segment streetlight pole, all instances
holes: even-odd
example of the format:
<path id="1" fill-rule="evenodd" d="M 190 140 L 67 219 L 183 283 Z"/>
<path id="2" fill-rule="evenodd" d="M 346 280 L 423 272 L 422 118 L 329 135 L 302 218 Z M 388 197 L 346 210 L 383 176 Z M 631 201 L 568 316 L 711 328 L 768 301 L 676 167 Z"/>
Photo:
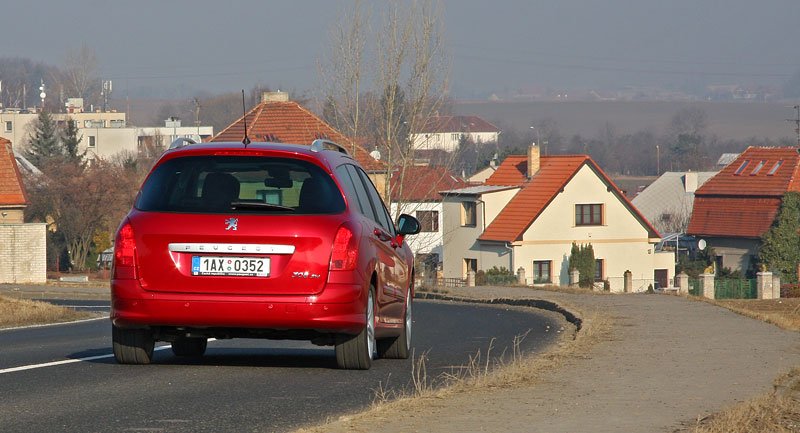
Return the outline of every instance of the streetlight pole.
<path id="1" fill-rule="evenodd" d="M 660 147 L 658 144 L 654 147 L 656 147 L 657 155 L 657 171 L 656 176 L 660 175 Z"/>

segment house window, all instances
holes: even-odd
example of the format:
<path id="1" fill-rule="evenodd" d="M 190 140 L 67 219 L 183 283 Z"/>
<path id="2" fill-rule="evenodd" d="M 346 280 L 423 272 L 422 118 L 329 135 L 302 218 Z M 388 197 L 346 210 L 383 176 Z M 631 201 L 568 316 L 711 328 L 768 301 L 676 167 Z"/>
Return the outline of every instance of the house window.
<path id="1" fill-rule="evenodd" d="M 12 121 L 6 121 L 5 124 L 5 132 L 12 132 L 13 128 L 13 124 Z"/>
<path id="2" fill-rule="evenodd" d="M 602 259 L 595 259 L 595 277 L 594 277 L 596 282 L 599 282 L 604 280 L 604 260 Z"/>
<path id="3" fill-rule="evenodd" d="M 782 165 L 783 164 L 783 160 L 778 160 L 773 166 L 768 173 L 769 177 L 770 176 L 774 175 L 777 171 Z"/>
<path id="4" fill-rule="evenodd" d="M 451 136 L 451 140 L 456 141 L 460 141 L 461 135 L 462 134 L 456 133 L 452 133 Z"/>
<path id="5" fill-rule="evenodd" d="M 751 173 L 751 175 L 756 175 L 762 169 L 766 162 L 767 161 L 761 160 L 756 166 Z"/>
<path id="6" fill-rule="evenodd" d="M 88 147 L 92 147 L 92 148 L 96 146 L 96 137 L 94 136 L 89 136 L 88 139 Z"/>
<path id="7" fill-rule="evenodd" d="M 438 219 L 438 211 L 416 211 L 416 217 L 419 221 L 421 226 L 421 232 L 438 232 L 439 228 Z"/>
<path id="8" fill-rule="evenodd" d="M 575 207 L 575 223 L 577 226 L 598 225 L 603 225 L 602 216 L 603 204 L 577 204 Z"/>
<path id="9" fill-rule="evenodd" d="M 745 160 L 736 170 L 734 173 L 735 175 L 739 175 L 745 170 L 748 165 L 750 161 L 749 160 Z"/>
<path id="10" fill-rule="evenodd" d="M 552 283 L 551 276 L 551 261 L 533 261 L 533 274 L 534 284 L 547 284 Z"/>
<path id="11" fill-rule="evenodd" d="M 477 271 L 477 259 L 465 258 L 463 263 L 464 263 L 463 275 L 466 277 L 468 271 L 478 272 Z"/>
<path id="12" fill-rule="evenodd" d="M 461 213 L 461 225 L 463 226 L 476 227 L 476 202 L 462 202 Z"/>

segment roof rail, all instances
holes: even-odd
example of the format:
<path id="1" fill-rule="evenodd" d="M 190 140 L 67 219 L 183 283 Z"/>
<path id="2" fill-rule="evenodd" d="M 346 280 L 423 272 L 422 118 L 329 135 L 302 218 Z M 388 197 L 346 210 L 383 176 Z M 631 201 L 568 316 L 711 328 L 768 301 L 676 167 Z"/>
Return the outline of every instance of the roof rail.
<path id="1" fill-rule="evenodd" d="M 172 142 L 168 148 L 168 150 L 175 149 L 181 147 L 182 147 L 189 145 L 196 144 L 198 143 L 194 140 L 190 138 L 186 137 L 178 137 Z"/>
<path id="2" fill-rule="evenodd" d="M 335 142 L 330 140 L 322 139 L 315 139 L 311 144 L 311 151 L 318 152 L 322 150 L 331 150 L 339 152 L 344 154 L 349 156 L 349 154 L 346 148 Z"/>

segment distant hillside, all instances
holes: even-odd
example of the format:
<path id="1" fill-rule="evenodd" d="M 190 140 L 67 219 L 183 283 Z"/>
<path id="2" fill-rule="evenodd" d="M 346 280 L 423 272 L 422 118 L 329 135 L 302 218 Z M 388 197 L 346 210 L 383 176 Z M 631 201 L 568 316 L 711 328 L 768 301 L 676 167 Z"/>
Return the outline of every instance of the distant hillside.
<path id="1" fill-rule="evenodd" d="M 567 138 L 577 134 L 587 137 L 595 137 L 609 122 L 620 135 L 647 129 L 659 134 L 663 132 L 675 112 L 684 107 L 695 106 L 704 110 L 708 116 L 708 134 L 715 134 L 721 139 L 731 139 L 744 140 L 752 137 L 778 139 L 794 136 L 793 125 L 785 120 L 795 115 L 789 103 L 690 102 L 660 101 L 569 101 L 563 102 L 544 101 L 540 102 L 456 102 L 453 107 L 456 114 L 480 116 L 502 128 L 512 128 L 523 132 L 533 123 L 549 118 L 555 120 L 562 135 Z"/>

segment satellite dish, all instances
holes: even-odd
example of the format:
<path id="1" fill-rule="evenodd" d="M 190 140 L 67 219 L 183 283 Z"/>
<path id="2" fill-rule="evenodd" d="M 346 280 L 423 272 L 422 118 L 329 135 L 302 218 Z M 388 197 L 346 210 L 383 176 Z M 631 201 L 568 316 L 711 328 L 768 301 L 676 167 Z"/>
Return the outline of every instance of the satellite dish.
<path id="1" fill-rule="evenodd" d="M 704 239 L 700 239 L 698 242 L 698 249 L 701 250 L 705 250 L 705 249 L 707 246 L 707 244 L 705 240 Z"/>

